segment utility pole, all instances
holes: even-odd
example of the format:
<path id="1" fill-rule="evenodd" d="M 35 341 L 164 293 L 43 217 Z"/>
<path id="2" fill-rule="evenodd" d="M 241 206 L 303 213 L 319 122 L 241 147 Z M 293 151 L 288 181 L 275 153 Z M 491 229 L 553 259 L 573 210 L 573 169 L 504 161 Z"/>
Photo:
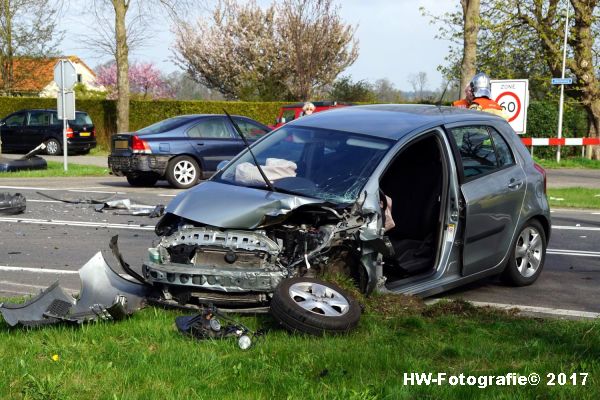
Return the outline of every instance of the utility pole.
<path id="1" fill-rule="evenodd" d="M 563 48 L 562 74 L 561 78 L 564 80 L 565 76 L 566 55 L 568 34 L 569 30 L 568 28 L 569 12 L 569 3 L 570 2 L 566 1 L 566 13 L 565 28 Z M 562 138 L 563 113 L 564 93 L 564 82 L 560 88 L 559 112 L 558 119 L 558 139 Z M 561 155 L 561 147 L 559 144 L 557 148 L 557 153 L 556 157 L 557 163 L 560 163 Z"/>

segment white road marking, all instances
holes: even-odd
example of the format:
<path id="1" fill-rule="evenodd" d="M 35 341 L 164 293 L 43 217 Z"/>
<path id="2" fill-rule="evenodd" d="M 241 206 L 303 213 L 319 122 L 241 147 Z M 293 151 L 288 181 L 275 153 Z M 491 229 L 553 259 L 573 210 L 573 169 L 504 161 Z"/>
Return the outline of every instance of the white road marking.
<path id="1" fill-rule="evenodd" d="M 177 195 L 171 194 L 158 194 L 159 197 L 174 197 Z"/>
<path id="2" fill-rule="evenodd" d="M 36 268 L 24 267 L 8 266 L 0 265 L 0 271 L 15 272 L 31 272 L 43 274 L 78 274 L 78 270 L 68 270 L 56 269 Z"/>
<path id="3" fill-rule="evenodd" d="M 552 225 L 552 229 L 555 230 L 571 230 L 590 231 L 600 231 L 600 227 L 592 227 L 572 226 L 558 226 Z"/>
<path id="4" fill-rule="evenodd" d="M 9 281 L 0 280 L 0 285 L 2 285 L 2 288 L 0 288 L 0 292 L 4 292 L 13 294 L 24 295 L 35 295 L 39 292 L 48 288 L 51 285 L 44 286 L 31 284 L 27 284 Z M 79 290 L 69 288 L 61 286 L 67 293 L 73 295 L 79 292 Z M 25 291 L 9 289 L 12 287 L 23 288 L 35 289 L 33 290 Z"/>
<path id="5" fill-rule="evenodd" d="M 54 200 L 41 200 L 31 199 L 27 199 L 26 202 L 43 203 L 65 203 L 60 201 Z"/>
<path id="6" fill-rule="evenodd" d="M 102 228 L 124 229 L 152 231 L 155 227 L 151 225 L 146 226 L 130 224 L 124 224 L 100 222 L 76 221 L 55 220 L 49 219 L 38 219 L 18 218 L 0 217 L 0 222 L 18 223 L 47 225 L 72 226 Z"/>
<path id="7" fill-rule="evenodd" d="M 580 251 L 576 250 L 556 249 L 547 249 L 547 254 L 566 255 L 576 256 L 587 257 L 600 257 L 600 252 L 592 251 Z"/>
<path id="8" fill-rule="evenodd" d="M 108 194 L 126 194 L 126 192 L 114 191 L 107 191 L 89 190 L 78 188 L 56 188 L 34 187 L 12 186 L 0 186 L 0 189 L 23 190 L 47 191 L 64 191 L 80 193 L 85 193 Z"/>
<path id="9" fill-rule="evenodd" d="M 508 304 L 487 302 L 471 301 L 468 302 L 478 307 L 492 307 L 506 310 L 519 309 L 521 314 L 538 315 L 559 318 L 593 319 L 600 318 L 600 313 L 584 311 L 563 309 L 544 307 Z M 449 299 L 431 299 L 424 302 L 427 304 L 434 304 L 440 301 Z"/>

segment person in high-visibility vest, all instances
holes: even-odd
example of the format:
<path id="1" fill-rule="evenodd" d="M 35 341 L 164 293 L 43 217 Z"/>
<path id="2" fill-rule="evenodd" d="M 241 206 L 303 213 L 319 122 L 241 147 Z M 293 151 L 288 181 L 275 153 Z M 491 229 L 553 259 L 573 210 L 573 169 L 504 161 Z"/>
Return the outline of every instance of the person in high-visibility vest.
<path id="1" fill-rule="evenodd" d="M 469 84 L 465 89 L 465 98 L 453 102 L 453 106 L 461 108 L 465 108 L 488 112 L 502 117 L 508 120 L 509 117 L 503 108 L 498 103 L 491 99 L 491 85 L 490 78 L 484 73 L 478 73 L 473 78 Z"/>

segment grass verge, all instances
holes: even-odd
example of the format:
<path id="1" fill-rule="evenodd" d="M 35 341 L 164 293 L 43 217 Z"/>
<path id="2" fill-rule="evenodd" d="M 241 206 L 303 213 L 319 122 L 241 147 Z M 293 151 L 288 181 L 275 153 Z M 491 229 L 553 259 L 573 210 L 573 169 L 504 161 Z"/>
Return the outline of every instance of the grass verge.
<path id="1" fill-rule="evenodd" d="M 592 160 L 585 158 L 580 157 L 561 159 L 561 163 L 557 163 L 555 159 L 541 159 L 534 157 L 535 162 L 542 166 L 543 168 L 548 169 L 574 168 L 595 169 L 600 169 L 600 160 Z"/>
<path id="2" fill-rule="evenodd" d="M 548 188 L 547 193 L 548 199 L 551 207 L 564 207 L 579 208 L 600 209 L 600 189 L 582 188 L 579 187 L 575 188 Z"/>
<path id="3" fill-rule="evenodd" d="M 243 317 L 242 321 L 253 328 L 266 327 L 270 332 L 248 351 L 239 350 L 234 340 L 198 341 L 184 337 L 175 330 L 174 318 L 181 313 L 148 307 L 127 320 L 116 323 L 98 323 L 80 327 L 58 326 L 37 330 L 10 329 L 0 321 L 0 350 L 2 355 L 0 389 L 0 398 L 57 399 L 99 398 L 124 399 L 193 399 L 216 398 L 254 399 L 355 399 L 472 398 L 490 399 L 561 398 L 600 399 L 600 322 L 545 320 L 516 317 L 512 313 L 475 308 L 464 302 L 440 303 L 428 307 L 401 296 L 378 296 L 366 301 L 366 310 L 356 331 L 346 336 L 318 338 L 285 333 L 269 316 Z M 543 381 L 537 386 L 491 386 L 484 388 L 444 384 L 430 386 L 404 385 L 404 373 L 424 372 L 472 375 L 476 376 L 538 373 Z M 568 379 L 565 385 L 547 386 L 547 373 L 562 373 L 570 376 L 574 373 L 588 373 L 586 384 L 582 386 L 582 377 L 577 375 L 577 386 Z"/>
<path id="4" fill-rule="evenodd" d="M 69 163 L 67 172 L 64 171 L 62 162 L 51 161 L 47 161 L 48 167 L 46 170 L 23 171 L 15 172 L 0 172 L 0 178 L 39 177 L 71 177 L 94 176 L 101 176 L 108 175 L 108 167 L 101 167 L 89 165 L 73 164 Z"/>

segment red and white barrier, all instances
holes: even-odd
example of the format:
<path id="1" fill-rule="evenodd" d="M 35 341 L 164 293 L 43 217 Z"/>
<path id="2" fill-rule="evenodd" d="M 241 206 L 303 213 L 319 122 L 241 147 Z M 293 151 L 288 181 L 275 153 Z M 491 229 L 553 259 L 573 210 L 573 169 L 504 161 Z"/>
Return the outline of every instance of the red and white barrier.
<path id="1" fill-rule="evenodd" d="M 529 146 L 572 146 L 595 145 L 600 145 L 600 138 L 521 138 L 524 145 Z"/>

